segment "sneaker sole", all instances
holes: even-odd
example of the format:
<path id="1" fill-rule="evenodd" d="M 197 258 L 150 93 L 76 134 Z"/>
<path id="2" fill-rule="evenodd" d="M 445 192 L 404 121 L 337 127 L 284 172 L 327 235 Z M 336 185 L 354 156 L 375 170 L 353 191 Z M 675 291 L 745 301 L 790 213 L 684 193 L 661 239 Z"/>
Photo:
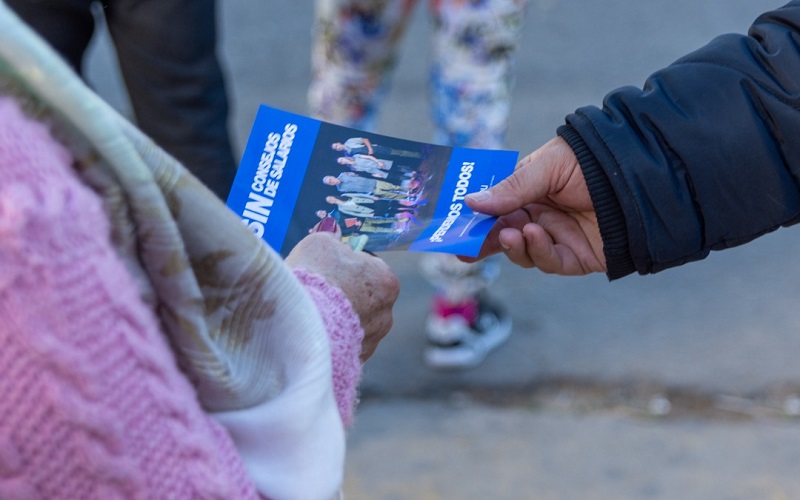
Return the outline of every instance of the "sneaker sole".
<path id="1" fill-rule="evenodd" d="M 464 346 L 463 348 L 428 346 L 423 353 L 423 359 L 427 366 L 438 369 L 460 369 L 473 368 L 478 366 L 487 358 L 489 354 L 500 346 L 509 338 L 512 331 L 512 321 L 508 318 L 499 323 L 497 327 L 497 331 L 493 336 L 482 340 L 486 345 L 481 349 L 476 349 L 471 345 Z"/>

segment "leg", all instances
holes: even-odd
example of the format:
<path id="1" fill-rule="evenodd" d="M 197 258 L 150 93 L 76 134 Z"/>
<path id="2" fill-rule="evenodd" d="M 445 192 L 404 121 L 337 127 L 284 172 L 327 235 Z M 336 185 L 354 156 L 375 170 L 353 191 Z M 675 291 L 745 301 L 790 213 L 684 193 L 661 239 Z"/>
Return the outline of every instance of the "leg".
<path id="1" fill-rule="evenodd" d="M 388 85 L 388 76 L 395 65 L 397 46 L 403 35 L 416 0 L 379 0 L 368 2 L 357 0 L 317 0 L 312 53 L 312 82 L 309 89 L 308 100 L 310 114 L 320 119 L 364 130 L 375 130 L 379 105 Z"/>
<path id="2" fill-rule="evenodd" d="M 94 29 L 94 19 L 91 10 L 92 0 L 56 0 L 42 1 L 20 0 L 6 0 L 6 4 L 12 9 L 62 56 L 77 73 L 81 73 L 83 55 L 93 35 Z"/>
<path id="3" fill-rule="evenodd" d="M 471 368 L 480 364 L 490 352 L 504 343 L 512 331 L 512 322 L 509 315 L 486 297 L 486 290 L 499 274 L 499 262 L 494 258 L 475 264 L 467 264 L 448 254 L 425 254 L 421 262 L 422 274 L 436 288 L 426 326 L 428 345 L 424 352 L 424 360 L 429 367 L 440 369 L 456 369 Z"/>
<path id="4" fill-rule="evenodd" d="M 434 23 L 434 62 L 431 70 L 430 89 L 437 142 L 455 146 L 485 148 L 500 148 L 504 143 L 510 109 L 514 54 L 517 49 L 526 0 L 488 0 L 484 2 L 462 2 L 455 0 L 439 0 L 432 3 Z M 467 368 L 480 364 L 489 352 L 504 342 L 511 332 L 511 320 L 507 313 L 487 299 L 486 289 L 499 273 L 497 260 L 489 259 L 468 265 L 447 254 L 423 255 L 423 273 L 436 289 L 426 327 L 430 344 L 425 351 L 425 361 L 434 368 Z"/>
<path id="5" fill-rule="evenodd" d="M 387 199 L 404 200 L 410 196 L 409 192 L 400 186 L 383 181 L 377 181 L 376 186 L 372 194 L 382 199 Z"/>
<path id="6" fill-rule="evenodd" d="M 184 164 L 189 170 L 221 198 L 226 198 L 234 176 L 236 167 L 227 124 L 229 110 L 224 78 L 216 52 L 216 4 L 214 0 L 118 0 L 109 2 L 106 11 L 109 30 L 117 50 L 121 68 L 139 127 L 158 144 Z"/>
<path id="7" fill-rule="evenodd" d="M 437 141 L 447 145 L 484 148 L 500 148 L 504 143 L 510 107 L 514 58 L 518 45 L 527 0 L 489 0 L 482 2 L 463 2 L 456 0 L 438 0 L 433 7 L 434 27 L 433 52 L 434 58 L 430 79 L 430 89 Z"/>

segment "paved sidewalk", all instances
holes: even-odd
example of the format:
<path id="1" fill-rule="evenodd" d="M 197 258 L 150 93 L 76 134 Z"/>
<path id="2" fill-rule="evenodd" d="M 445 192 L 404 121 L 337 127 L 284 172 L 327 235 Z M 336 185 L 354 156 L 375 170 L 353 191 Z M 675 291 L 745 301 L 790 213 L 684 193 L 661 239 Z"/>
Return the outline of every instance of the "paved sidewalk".
<path id="1" fill-rule="evenodd" d="M 687 500 L 730 499 L 761 499 L 784 500 L 800 498 L 800 480 L 796 466 L 800 461 L 800 428 L 796 423 L 779 420 L 741 422 L 725 420 L 684 419 L 662 420 L 630 416 L 626 411 L 582 412 L 567 408 L 497 408 L 463 402 L 423 402 L 400 400 L 368 402 L 362 406 L 357 430 L 350 440 L 350 455 L 345 491 L 347 500 L 466 499 L 520 500 L 665 499 Z"/>

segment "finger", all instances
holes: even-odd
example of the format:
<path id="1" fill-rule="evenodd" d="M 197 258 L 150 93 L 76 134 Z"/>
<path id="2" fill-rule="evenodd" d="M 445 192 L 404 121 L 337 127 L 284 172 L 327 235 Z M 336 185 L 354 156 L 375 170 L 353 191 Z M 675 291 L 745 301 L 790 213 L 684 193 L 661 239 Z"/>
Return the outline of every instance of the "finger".
<path id="1" fill-rule="evenodd" d="M 569 247 L 557 244 L 550 234 L 541 225 L 534 223 L 529 223 L 521 231 L 513 230 L 504 231 L 500 237 L 503 245 L 507 248 L 505 252 L 510 261 L 524 268 L 535 267 L 546 273 L 565 274 L 569 275 L 582 274 L 580 266 L 576 266 L 577 260 Z"/>
<path id="2" fill-rule="evenodd" d="M 535 267 L 535 262 L 530 258 L 526 247 L 527 243 L 523 235 L 522 231 L 514 228 L 506 228 L 499 234 L 498 239 L 503 250 L 507 258 L 513 263 L 521 267 L 526 268 Z"/>
<path id="3" fill-rule="evenodd" d="M 478 212 L 498 216 L 509 214 L 527 204 L 535 202 L 548 193 L 547 184 L 544 177 L 544 170 L 533 167 L 527 158 L 522 161 L 522 166 L 501 182 L 489 189 L 476 193 L 472 193 L 466 196 L 467 205 L 472 209 Z"/>
<path id="4" fill-rule="evenodd" d="M 537 268 L 546 273 L 573 276 L 583 275 L 603 270 L 592 253 L 588 241 L 578 232 L 572 228 L 566 231 L 554 230 L 555 225 L 546 225 L 532 224 L 525 227 L 523 232 L 529 257 Z"/>
<path id="5" fill-rule="evenodd" d="M 465 262 L 473 262 L 501 252 L 505 251 L 498 237 L 503 230 L 509 228 L 515 228 L 520 230 L 527 224 L 534 220 L 538 211 L 535 206 L 527 206 L 523 209 L 517 210 L 509 214 L 499 217 L 487 235 L 478 256 L 474 258 L 464 257 L 459 258 Z"/>
<path id="6" fill-rule="evenodd" d="M 568 216 L 558 211 L 550 210 L 541 212 L 536 222 L 547 234 L 546 247 L 541 247 L 538 251 L 547 252 L 534 257 L 537 261 L 537 265 L 547 266 L 547 272 L 554 272 L 567 275 L 582 275 L 592 272 L 604 271 L 604 267 L 591 243 L 590 238 L 581 222 L 584 218 Z M 531 233 L 531 237 L 539 237 L 539 244 L 545 239 L 540 235 Z M 589 223 L 587 227 L 592 227 Z"/>
<path id="7" fill-rule="evenodd" d="M 393 324 L 393 319 L 391 313 L 378 314 L 374 316 L 375 319 L 371 320 L 368 325 L 362 327 L 365 332 L 365 337 L 362 343 L 362 348 L 359 356 L 362 363 L 372 356 L 380 343 L 390 331 Z"/>
<path id="8" fill-rule="evenodd" d="M 314 262 L 321 257 L 319 256 L 334 244 L 333 240 L 341 241 L 333 233 L 327 232 L 314 232 L 303 238 L 291 251 L 285 260 L 290 267 L 294 267 L 303 264 L 307 261 Z"/>
<path id="9" fill-rule="evenodd" d="M 328 216 L 324 218 L 313 227 L 311 232 L 329 232 L 334 234 L 339 237 L 341 237 L 341 229 L 334 217 Z"/>
<path id="10" fill-rule="evenodd" d="M 537 268 L 546 273 L 564 273 L 564 262 L 555 242 L 551 236 L 543 227 L 538 224 L 529 224 L 524 228 L 522 232 L 528 257 Z"/>
<path id="11" fill-rule="evenodd" d="M 567 183 L 578 166 L 574 154 L 568 144 L 561 137 L 556 137 L 524 158 L 517 164 L 513 173 L 495 186 L 485 191 L 468 195 L 466 199 L 468 207 L 479 212 L 494 215 L 504 215 L 527 204 L 539 201 L 550 195 L 555 194 Z"/>
<path id="12" fill-rule="evenodd" d="M 399 296 L 400 288 L 400 282 L 387 263 L 381 259 L 360 252 L 353 255 L 358 259 L 358 267 L 349 279 L 356 280 L 363 285 L 361 293 L 353 305 L 363 318 L 368 318 L 378 311 L 385 309 L 390 310 Z"/>

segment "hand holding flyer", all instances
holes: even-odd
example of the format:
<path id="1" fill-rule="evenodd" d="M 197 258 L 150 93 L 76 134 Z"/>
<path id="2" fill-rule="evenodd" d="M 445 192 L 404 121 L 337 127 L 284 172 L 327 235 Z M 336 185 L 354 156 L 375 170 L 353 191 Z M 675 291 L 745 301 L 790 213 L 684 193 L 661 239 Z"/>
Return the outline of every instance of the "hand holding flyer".
<path id="1" fill-rule="evenodd" d="M 513 172 L 519 152 L 449 147 L 399 139 L 335 125 L 261 105 L 250 135 L 227 204 L 255 234 L 284 256 L 321 221 L 335 221 L 343 241 L 357 239 L 361 248 L 371 251 L 405 250 L 448 253 L 475 257 L 496 218 L 471 211 L 463 201 L 467 194 L 489 188 Z"/>

